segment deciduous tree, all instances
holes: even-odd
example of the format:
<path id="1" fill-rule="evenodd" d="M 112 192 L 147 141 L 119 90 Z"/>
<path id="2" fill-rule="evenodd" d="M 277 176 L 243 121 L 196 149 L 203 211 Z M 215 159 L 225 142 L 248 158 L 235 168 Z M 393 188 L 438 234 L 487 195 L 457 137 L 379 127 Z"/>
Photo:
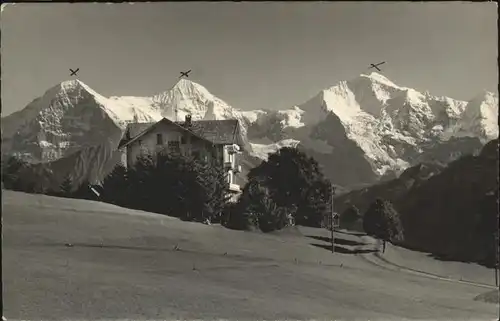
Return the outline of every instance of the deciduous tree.
<path id="1" fill-rule="evenodd" d="M 309 226 L 320 227 L 323 216 L 329 209 L 330 205 L 330 184 L 323 174 L 318 164 L 315 160 L 296 148 L 289 147 L 285 147 L 268 156 L 268 160 L 250 171 L 248 177 L 250 179 L 258 177 L 264 186 L 269 190 L 269 194 L 278 207 L 291 208 L 296 208 L 294 215 L 296 224 Z"/>
<path id="2" fill-rule="evenodd" d="M 384 242 L 383 246 L 385 252 L 385 241 L 396 242 L 401 242 L 403 239 L 403 229 L 399 215 L 390 202 L 378 198 L 368 209 L 363 218 L 363 228 L 367 234 L 378 238 Z"/>

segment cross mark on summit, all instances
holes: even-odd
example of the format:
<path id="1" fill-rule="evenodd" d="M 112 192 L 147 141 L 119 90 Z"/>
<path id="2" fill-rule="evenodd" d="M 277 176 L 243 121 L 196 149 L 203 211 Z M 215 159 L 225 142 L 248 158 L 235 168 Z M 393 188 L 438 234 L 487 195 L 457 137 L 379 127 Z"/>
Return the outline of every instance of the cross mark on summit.
<path id="1" fill-rule="evenodd" d="M 385 62 L 386 61 L 382 62 L 381 62 L 377 64 L 371 64 L 370 63 L 371 67 L 369 67 L 369 69 L 374 68 L 378 70 L 379 71 L 380 71 L 382 70 L 378 68 L 378 66 L 384 64 Z"/>
<path id="2" fill-rule="evenodd" d="M 189 70 L 185 72 L 180 71 L 182 72 L 180 72 L 181 76 L 180 74 L 179 78 L 186 77 L 186 78 L 189 77 L 189 72 L 190 74 L 191 70 Z"/>
<path id="3" fill-rule="evenodd" d="M 77 74 L 76 74 L 79 70 L 79 68 L 78 68 L 75 70 L 74 70 L 70 68 L 69 71 L 70 69 L 71 75 L 69 76 L 77 76 Z"/>

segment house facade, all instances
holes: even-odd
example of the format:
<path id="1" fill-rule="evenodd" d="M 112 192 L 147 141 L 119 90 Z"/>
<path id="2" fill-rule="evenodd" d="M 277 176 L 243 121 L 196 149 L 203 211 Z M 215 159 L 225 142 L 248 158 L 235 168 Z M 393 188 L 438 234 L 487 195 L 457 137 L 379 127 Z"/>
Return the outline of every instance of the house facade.
<path id="1" fill-rule="evenodd" d="M 174 122 L 166 118 L 154 123 L 135 123 L 129 124 L 121 141 L 118 148 L 122 151 L 122 162 L 125 167 L 132 167 L 140 156 L 146 154 L 154 154 L 166 149 L 169 152 L 202 159 L 214 166 L 223 166 L 226 173 L 230 192 L 234 201 L 242 190 L 236 179 L 241 170 L 237 160 L 238 155 L 243 151 L 244 144 L 238 120 L 201 120 L 193 121 L 188 114 L 184 122 Z"/>
<path id="2" fill-rule="evenodd" d="M 333 219 L 333 228 L 335 229 L 340 227 L 340 218 L 339 214 L 334 212 L 332 216 L 332 213 L 324 213 L 321 225 L 322 225 L 322 227 L 327 229 L 330 230 L 332 229 L 332 217 Z"/>

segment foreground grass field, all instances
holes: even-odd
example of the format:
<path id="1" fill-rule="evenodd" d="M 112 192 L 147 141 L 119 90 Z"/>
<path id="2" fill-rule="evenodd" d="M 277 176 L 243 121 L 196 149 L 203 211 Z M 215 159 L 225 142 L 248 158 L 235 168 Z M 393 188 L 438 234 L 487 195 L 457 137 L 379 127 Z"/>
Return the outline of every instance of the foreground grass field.
<path id="1" fill-rule="evenodd" d="M 403 320 L 407 319 L 498 320 L 498 305 L 473 299 L 493 289 L 490 281 L 494 273 L 481 267 L 448 262 L 441 269 L 440 262 L 421 254 L 388 247 L 387 257 L 396 259 L 399 266 L 375 256 L 371 238 L 336 232 L 338 242 L 335 255 L 327 250 L 329 232 L 325 230 L 301 228 L 270 235 L 233 231 L 221 227 L 182 222 L 176 219 L 95 202 L 65 199 L 3 191 L 3 257 L 4 313 L 7 320 L 118 319 L 208 319 L 259 320 L 296 319 Z M 442 279 L 400 267 L 418 261 L 417 271 L 429 266 L 437 276 L 441 270 L 451 271 L 449 277 L 455 280 L 464 268 L 467 281 L 481 283 L 485 285 Z"/>

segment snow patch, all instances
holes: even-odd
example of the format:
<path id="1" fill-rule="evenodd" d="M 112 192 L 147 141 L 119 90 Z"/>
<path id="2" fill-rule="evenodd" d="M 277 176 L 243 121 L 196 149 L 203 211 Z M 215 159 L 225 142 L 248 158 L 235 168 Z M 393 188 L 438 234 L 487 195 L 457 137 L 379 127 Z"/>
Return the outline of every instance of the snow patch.
<path id="1" fill-rule="evenodd" d="M 241 111 L 241 114 L 244 119 L 250 124 L 252 124 L 254 123 L 260 118 L 264 115 L 268 114 L 268 111 L 260 110 L 254 110 L 250 111 Z"/>
<path id="2" fill-rule="evenodd" d="M 298 140 L 290 139 L 286 139 L 275 143 L 264 145 L 265 144 L 260 144 L 250 143 L 250 144 L 252 148 L 252 156 L 254 156 L 264 160 L 267 160 L 269 154 L 274 153 L 280 149 L 284 147 L 295 147 L 300 143 Z"/>

